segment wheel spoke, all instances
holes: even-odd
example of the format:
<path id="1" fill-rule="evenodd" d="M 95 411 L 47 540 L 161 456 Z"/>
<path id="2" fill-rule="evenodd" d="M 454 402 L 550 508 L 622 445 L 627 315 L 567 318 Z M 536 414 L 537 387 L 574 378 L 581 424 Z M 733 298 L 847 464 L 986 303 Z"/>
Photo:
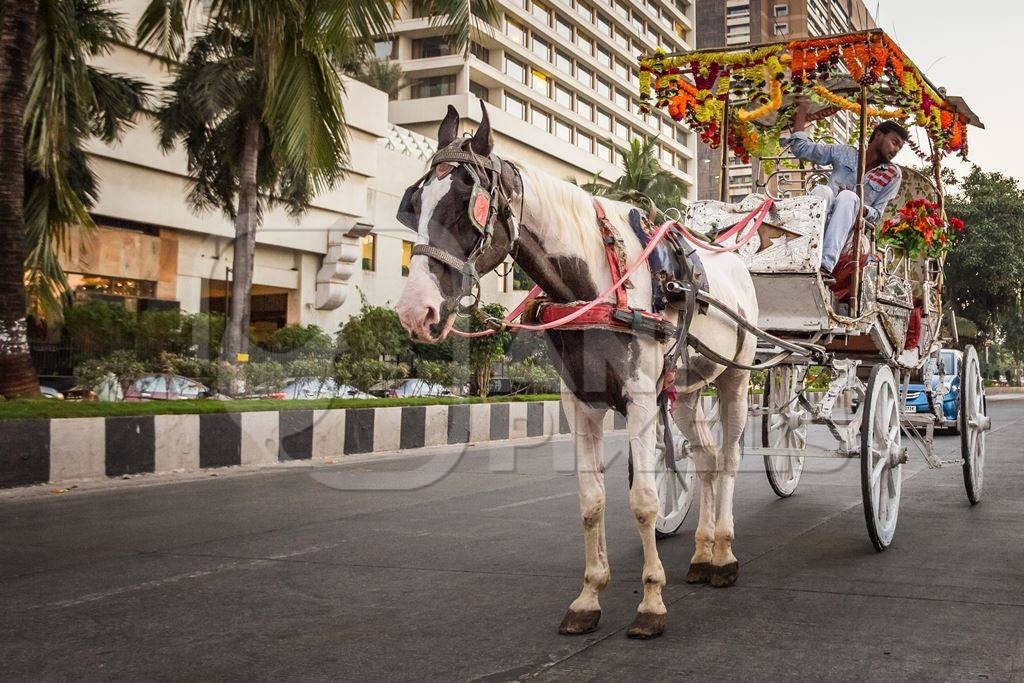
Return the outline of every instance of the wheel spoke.
<path id="1" fill-rule="evenodd" d="M 879 479 L 887 463 L 885 458 L 873 451 L 871 455 L 878 455 L 879 459 L 872 467 L 870 482 L 873 487 L 879 483 Z"/>

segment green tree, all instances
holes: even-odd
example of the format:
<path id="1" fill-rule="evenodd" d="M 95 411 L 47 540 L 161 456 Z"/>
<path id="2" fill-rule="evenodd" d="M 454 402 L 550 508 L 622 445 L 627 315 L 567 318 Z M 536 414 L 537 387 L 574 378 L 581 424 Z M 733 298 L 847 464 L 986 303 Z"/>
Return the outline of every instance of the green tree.
<path id="1" fill-rule="evenodd" d="M 583 189 L 597 196 L 603 196 L 650 209 L 651 203 L 661 211 L 673 207 L 677 208 L 683 206 L 683 200 L 678 179 L 662 167 L 657 155 L 657 136 L 642 140 L 634 139 L 625 155 L 623 167 L 624 174 L 610 184 L 602 184 L 596 177 L 590 182 L 582 185 Z"/>
<path id="2" fill-rule="evenodd" d="M 397 314 L 393 309 L 371 305 L 361 293 L 362 301 L 361 311 L 344 323 L 338 334 L 338 346 L 339 352 L 354 359 L 379 360 L 383 357 L 405 358 L 409 355 L 410 343 L 408 334 L 401 325 Z"/>
<path id="3" fill-rule="evenodd" d="M 361 62 L 352 75 L 356 79 L 388 94 L 389 99 L 397 99 L 400 89 L 405 85 L 404 72 L 398 64 L 387 59 L 370 58 Z"/>
<path id="4" fill-rule="evenodd" d="M 478 388 L 479 397 L 487 398 L 489 390 L 489 383 L 492 376 L 493 364 L 503 359 L 513 336 L 509 331 L 505 330 L 486 336 L 467 339 L 465 356 L 467 363 Z M 507 310 L 501 304 L 493 303 L 481 306 L 482 314 L 499 320 L 505 316 Z M 459 321 L 460 327 L 466 331 L 475 332 L 489 329 L 477 316 L 471 316 L 467 322 Z"/>
<path id="5" fill-rule="evenodd" d="M 946 206 L 948 214 L 964 221 L 965 227 L 958 244 L 948 258 L 945 268 L 946 296 L 954 302 L 957 312 L 977 325 L 978 329 L 994 337 L 998 334 L 1001 321 L 1021 316 L 1021 298 L 1024 293 L 1024 193 L 1013 179 L 1002 174 L 983 172 L 976 165 L 964 180 L 958 193 L 950 197 Z"/>
<path id="6" fill-rule="evenodd" d="M 98 182 L 87 161 L 84 145 L 91 137 L 106 143 L 117 142 L 133 123 L 134 117 L 148 105 L 148 87 L 144 82 L 97 67 L 93 62 L 129 40 L 123 15 L 110 9 L 111 0 L 39 0 L 37 19 L 38 35 L 34 49 L 25 109 L 25 158 L 28 294 L 31 301 L 50 314 L 59 314 L 59 295 L 67 290 L 67 281 L 58 256 L 67 250 L 71 232 L 96 228 L 90 211 L 98 198 Z"/>
<path id="7" fill-rule="evenodd" d="M 393 21 L 394 4 L 389 0 L 262 0 L 211 0 L 194 43 L 176 75 L 158 115 L 162 146 L 169 149 L 181 140 L 188 154 L 191 183 L 190 200 L 197 209 L 214 208 L 226 214 L 235 223 L 231 307 L 223 352 L 228 359 L 247 350 L 255 238 L 264 210 L 273 203 L 283 204 L 294 215 L 302 214 L 315 194 L 331 187 L 343 174 L 348 151 L 340 67 L 355 53 L 369 49 L 374 37 L 389 34 Z M 177 57 L 184 52 L 188 22 L 198 11 L 199 0 L 151 0 L 138 23 L 139 44 L 157 47 L 165 54 Z M 493 0 L 429 0 L 418 4 L 462 47 L 468 46 L 473 16 L 496 17 Z"/>

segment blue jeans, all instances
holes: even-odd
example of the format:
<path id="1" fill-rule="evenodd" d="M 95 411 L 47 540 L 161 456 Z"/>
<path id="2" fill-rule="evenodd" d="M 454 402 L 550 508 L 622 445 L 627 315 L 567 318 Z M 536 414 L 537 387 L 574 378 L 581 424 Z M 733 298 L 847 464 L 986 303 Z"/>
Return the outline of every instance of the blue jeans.
<path id="1" fill-rule="evenodd" d="M 855 222 L 860 203 L 856 193 L 849 190 L 842 190 L 836 195 L 828 185 L 818 185 L 811 190 L 810 194 L 824 198 L 826 203 L 826 211 L 827 219 L 822 249 L 822 256 L 821 267 L 831 273 L 848 241 Z"/>

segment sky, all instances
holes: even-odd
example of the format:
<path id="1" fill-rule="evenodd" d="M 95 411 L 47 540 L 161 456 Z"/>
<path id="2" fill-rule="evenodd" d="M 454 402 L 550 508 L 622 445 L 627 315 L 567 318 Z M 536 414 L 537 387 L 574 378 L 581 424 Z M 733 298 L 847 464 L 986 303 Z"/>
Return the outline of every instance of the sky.
<path id="1" fill-rule="evenodd" d="M 878 11 L 878 23 L 896 42 L 937 87 L 945 87 L 948 93 L 963 97 L 985 125 L 985 130 L 968 128 L 969 159 L 986 171 L 998 171 L 1024 182 L 1024 56 L 1024 0 L 864 0 L 870 12 Z M 948 165 L 961 174 L 970 167 L 950 161 Z M 908 158 L 902 155 L 899 161 L 914 165 L 919 163 L 912 154 Z"/>

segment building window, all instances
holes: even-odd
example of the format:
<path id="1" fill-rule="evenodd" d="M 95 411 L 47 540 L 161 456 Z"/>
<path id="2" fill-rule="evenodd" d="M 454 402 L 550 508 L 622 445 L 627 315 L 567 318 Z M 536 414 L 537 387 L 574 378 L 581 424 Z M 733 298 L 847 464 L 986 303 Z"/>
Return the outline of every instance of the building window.
<path id="1" fill-rule="evenodd" d="M 547 97 L 550 97 L 550 84 L 548 76 L 542 72 L 536 69 L 531 69 L 531 86 L 533 90 Z"/>
<path id="2" fill-rule="evenodd" d="M 781 17 L 789 15 L 789 8 L 788 4 L 775 4 L 773 8 L 775 18 L 776 17 Z"/>
<path id="3" fill-rule="evenodd" d="M 398 59 L 398 41 L 394 39 L 387 40 L 374 42 L 374 53 L 376 58 L 381 59 Z"/>
<path id="4" fill-rule="evenodd" d="M 471 54 L 486 63 L 489 63 L 490 55 L 490 51 L 482 45 L 475 41 L 470 41 L 470 50 Z"/>
<path id="5" fill-rule="evenodd" d="M 629 98 L 627 94 L 621 90 L 617 89 L 615 90 L 614 99 L 615 105 L 624 111 L 629 111 Z"/>
<path id="6" fill-rule="evenodd" d="M 616 164 L 620 167 L 625 167 L 626 163 L 626 159 L 625 152 L 619 148 L 615 148 L 615 154 Z"/>
<path id="7" fill-rule="evenodd" d="M 534 35 L 532 39 L 532 52 L 539 57 L 549 62 L 551 58 L 551 51 L 550 44 L 545 40 Z"/>
<path id="8" fill-rule="evenodd" d="M 601 65 L 606 67 L 610 67 L 612 60 L 611 53 L 607 50 L 599 46 L 597 48 L 597 62 Z"/>
<path id="9" fill-rule="evenodd" d="M 376 238 L 375 234 L 371 233 L 366 235 L 362 238 L 362 256 L 361 260 L 362 270 L 367 271 L 375 271 L 376 267 Z"/>
<path id="10" fill-rule="evenodd" d="M 597 142 L 597 156 L 601 159 L 611 164 L 613 155 L 612 147 L 606 143 L 602 142 Z"/>
<path id="11" fill-rule="evenodd" d="M 572 109 L 572 94 L 570 90 L 556 83 L 554 87 L 554 98 L 557 103 L 569 109 Z"/>
<path id="12" fill-rule="evenodd" d="M 587 55 L 593 54 L 594 44 L 592 39 L 580 32 L 577 32 L 576 42 L 579 48 Z"/>
<path id="13" fill-rule="evenodd" d="M 156 298 L 156 281 L 150 281 L 82 274 L 67 273 L 67 277 L 69 288 L 77 297 L 94 293 L 100 295 L 133 298 Z"/>
<path id="14" fill-rule="evenodd" d="M 674 165 L 674 156 L 671 150 L 664 146 L 659 146 L 660 158 L 666 165 L 670 167 Z"/>
<path id="15" fill-rule="evenodd" d="M 597 80 L 596 90 L 599 95 L 610 101 L 612 98 L 612 89 L 610 83 L 602 78 L 598 77 Z"/>
<path id="16" fill-rule="evenodd" d="M 550 25 L 551 17 L 551 12 L 544 4 L 535 1 L 531 3 L 531 14 L 536 18 L 546 25 Z"/>
<path id="17" fill-rule="evenodd" d="M 593 120 L 594 114 L 594 109 L 593 104 L 586 100 L 581 98 L 577 98 L 576 105 L 576 110 L 579 115 L 586 120 L 589 121 Z"/>
<path id="18" fill-rule="evenodd" d="M 629 76 L 629 67 L 619 59 L 614 60 L 614 71 L 615 75 L 620 77 L 623 80 L 628 80 Z"/>
<path id="19" fill-rule="evenodd" d="M 522 120 L 526 120 L 526 105 L 524 101 L 513 95 L 506 93 L 504 97 L 504 108 L 506 112 L 513 116 Z"/>
<path id="20" fill-rule="evenodd" d="M 598 126 L 605 130 L 610 131 L 612 130 L 612 118 L 610 114 L 600 109 L 598 109 L 596 113 L 596 118 L 595 120 Z"/>
<path id="21" fill-rule="evenodd" d="M 685 173 L 689 173 L 689 160 L 685 157 L 678 154 L 676 162 L 677 168 L 681 171 Z"/>
<path id="22" fill-rule="evenodd" d="M 594 88 L 594 72 L 588 68 L 581 65 L 577 65 L 577 70 L 576 77 L 581 83 L 589 88 Z"/>
<path id="23" fill-rule="evenodd" d="M 443 96 L 455 94 L 455 76 L 453 75 L 426 78 L 415 82 L 412 87 L 412 99 L 416 99 Z"/>
<path id="24" fill-rule="evenodd" d="M 531 123 L 546 132 L 550 132 L 551 115 L 534 106 L 531 110 Z"/>
<path id="25" fill-rule="evenodd" d="M 593 149 L 594 138 L 590 135 L 581 131 L 577 131 L 576 136 L 576 143 L 579 148 L 588 153 L 592 153 Z"/>
<path id="26" fill-rule="evenodd" d="M 506 19 L 506 33 L 511 40 L 525 47 L 527 43 L 526 38 L 526 31 L 521 25 L 510 19 Z"/>
<path id="27" fill-rule="evenodd" d="M 596 19 L 596 25 L 598 32 L 606 36 L 611 37 L 612 35 L 612 28 L 609 20 L 602 14 L 598 12 Z"/>
<path id="28" fill-rule="evenodd" d="M 630 49 L 630 41 L 627 35 L 620 29 L 615 30 L 615 42 L 622 48 L 628 52 Z"/>
<path id="29" fill-rule="evenodd" d="M 505 73 L 513 80 L 521 84 L 525 82 L 525 78 L 526 70 L 524 65 L 511 57 L 505 57 Z"/>
<path id="30" fill-rule="evenodd" d="M 781 36 L 789 34 L 789 27 L 788 22 L 776 22 L 773 26 L 773 31 L 775 36 Z"/>
<path id="31" fill-rule="evenodd" d="M 489 92 L 486 86 L 484 86 L 474 81 L 470 81 L 469 90 L 472 95 L 485 102 L 489 101 Z"/>
<path id="32" fill-rule="evenodd" d="M 412 40 L 412 53 L 414 59 L 429 58 L 450 55 L 452 51 L 449 41 L 442 36 L 429 37 Z"/>
<path id="33" fill-rule="evenodd" d="M 584 2 L 576 2 L 576 11 L 585 21 L 585 23 L 593 23 L 594 14 L 593 9 Z"/>
<path id="34" fill-rule="evenodd" d="M 614 125 L 614 129 L 615 135 L 624 140 L 629 140 L 630 132 L 629 128 L 623 121 L 619 119 L 615 119 Z"/>
<path id="35" fill-rule="evenodd" d="M 555 24 L 556 33 L 568 41 L 571 41 L 573 36 L 572 27 L 568 20 L 559 14 L 560 15 L 556 15 Z"/>
<path id="36" fill-rule="evenodd" d="M 616 0 L 614 4 L 614 8 L 617 14 L 618 14 L 624 18 L 628 19 L 630 13 L 627 5 L 620 0 Z"/>
<path id="37" fill-rule="evenodd" d="M 556 118 L 554 121 L 554 132 L 557 137 L 567 142 L 572 143 L 573 139 L 572 134 L 572 128 L 564 121 Z"/>
<path id="38" fill-rule="evenodd" d="M 402 242 L 402 250 L 401 273 L 403 277 L 407 277 L 410 273 L 412 253 L 413 246 L 413 242 L 404 240 Z"/>
<path id="39" fill-rule="evenodd" d="M 555 67 L 568 75 L 572 75 L 572 61 L 568 54 L 559 49 L 555 49 Z"/>
<path id="40" fill-rule="evenodd" d="M 687 131 L 681 126 L 674 126 L 674 134 L 676 141 L 684 146 L 689 147 L 690 143 L 689 140 L 689 135 Z"/>

